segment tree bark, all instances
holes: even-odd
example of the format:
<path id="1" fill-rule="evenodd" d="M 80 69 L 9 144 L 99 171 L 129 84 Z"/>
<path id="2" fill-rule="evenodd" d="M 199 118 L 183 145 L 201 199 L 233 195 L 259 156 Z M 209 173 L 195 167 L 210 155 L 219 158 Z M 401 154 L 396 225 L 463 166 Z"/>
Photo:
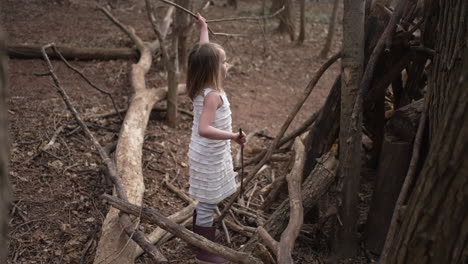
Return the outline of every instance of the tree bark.
<path id="1" fill-rule="evenodd" d="M 365 0 L 344 0 L 343 39 L 342 80 L 340 130 L 339 140 L 340 142 L 340 160 L 339 173 L 340 177 L 343 181 L 343 191 L 339 208 L 339 213 L 342 223 L 338 228 L 336 237 L 333 244 L 333 253 L 339 257 L 353 257 L 357 252 L 357 228 L 358 212 L 356 209 L 358 201 L 358 195 L 361 167 L 362 112 L 353 113 L 353 108 L 358 93 L 363 71 L 364 57 L 364 36 Z"/>
<path id="2" fill-rule="evenodd" d="M 10 205 L 11 194 L 8 169 L 9 155 L 8 129 L 7 120 L 8 120 L 7 116 L 8 114 L 6 101 L 7 97 L 7 68 L 5 56 L 5 40 L 3 31 L 0 28 L 0 147 L 0 159 L 0 262 L 5 264 L 8 252 L 7 242 L 8 238 L 8 222 L 9 218 L 8 214 Z"/>
<path id="3" fill-rule="evenodd" d="M 412 146 L 411 142 L 403 141 L 401 139 L 386 135 L 384 139 L 381 158 L 379 163 L 372 201 L 366 226 L 365 236 L 366 246 L 369 250 L 375 254 L 380 254 L 385 242 L 387 231 L 391 221 L 393 210 L 406 175 L 411 157 Z"/>
<path id="4" fill-rule="evenodd" d="M 441 1 L 427 1 L 426 14 L 431 14 L 435 22 L 426 33 L 434 37 L 434 47 L 437 52 L 433 60 L 433 67 L 429 75 L 429 112 L 428 112 L 430 147 L 428 155 L 402 218 L 396 242 L 391 249 L 386 263 L 466 263 L 467 257 L 468 217 L 466 207 L 468 203 L 468 183 L 466 175 L 468 168 L 468 122 L 467 118 L 468 86 L 468 50 L 466 45 L 468 36 L 468 27 L 466 18 L 468 14 L 468 4 L 465 0 Z"/>
<path id="5" fill-rule="evenodd" d="M 317 162 L 316 159 L 328 151 L 329 151 L 332 145 L 335 141 L 338 135 L 339 131 L 340 105 L 341 85 L 341 75 L 336 78 L 334 83 L 323 107 L 317 119 L 314 123 L 308 135 L 305 140 L 305 147 L 307 154 L 304 170 L 304 177 L 309 176 L 311 171 L 313 170 Z"/>
<path id="6" fill-rule="evenodd" d="M 335 30 L 336 20 L 340 0 L 334 0 L 334 2 L 328 30 L 326 42 L 319 56 L 322 58 L 326 58 L 330 50 Z"/>
<path id="7" fill-rule="evenodd" d="M 336 170 L 338 166 L 338 161 L 331 152 L 321 158 L 318 164 L 306 179 L 302 185 L 303 194 L 302 195 L 304 210 L 304 215 L 313 208 L 321 196 L 326 193 L 327 190 L 335 179 L 336 174 Z M 277 237 L 284 229 L 287 224 L 287 221 L 289 217 L 290 205 L 289 198 L 282 202 L 282 203 L 265 223 L 263 227 L 272 237 Z M 243 251 L 254 251 L 256 244 L 260 242 L 260 238 L 257 232 L 245 245 Z"/>
<path id="8" fill-rule="evenodd" d="M 130 203 L 140 205 L 142 202 L 144 191 L 144 184 L 142 170 L 142 151 L 144 135 L 153 104 L 166 95 L 165 89 L 147 89 L 145 82 L 145 74 L 150 70 L 152 59 L 150 46 L 142 42 L 133 30 L 121 24 L 112 17 L 115 21 L 129 36 L 133 40 L 140 51 L 141 56 L 137 64 L 132 65 L 131 74 L 131 85 L 135 93 L 132 99 L 120 131 L 115 157 L 118 175 L 121 175 L 121 182 L 124 188 L 127 198 Z M 133 256 L 137 246 L 122 230 L 121 224 L 119 220 L 119 210 L 111 207 L 103 223 L 101 237 L 97 249 L 94 263 L 133 263 Z"/>

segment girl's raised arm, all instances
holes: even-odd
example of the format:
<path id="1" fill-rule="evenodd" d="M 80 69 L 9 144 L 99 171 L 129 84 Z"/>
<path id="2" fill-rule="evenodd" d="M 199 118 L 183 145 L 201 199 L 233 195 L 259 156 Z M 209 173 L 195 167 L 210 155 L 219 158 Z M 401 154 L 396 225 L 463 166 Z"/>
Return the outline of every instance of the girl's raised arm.
<path id="1" fill-rule="evenodd" d="M 196 22 L 199 28 L 200 38 L 199 43 L 201 44 L 205 43 L 209 43 L 209 39 L 208 28 L 206 21 L 206 19 L 198 13 L 197 14 L 198 20 L 197 18 Z"/>

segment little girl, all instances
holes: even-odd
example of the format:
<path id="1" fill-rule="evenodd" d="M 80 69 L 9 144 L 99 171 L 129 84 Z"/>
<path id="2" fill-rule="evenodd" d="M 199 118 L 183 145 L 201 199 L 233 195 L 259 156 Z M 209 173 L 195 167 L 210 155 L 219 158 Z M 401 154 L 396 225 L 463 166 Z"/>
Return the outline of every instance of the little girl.
<path id="1" fill-rule="evenodd" d="M 230 139 L 242 145 L 246 142 L 246 134 L 232 133 L 231 120 L 231 113 L 227 97 L 221 86 L 227 72 L 227 67 L 225 51 L 220 45 L 209 42 L 208 29 L 205 19 L 198 13 L 197 23 L 200 31 L 200 41 L 192 49 L 189 55 L 188 61 L 186 86 L 189 97 L 192 99 L 194 116 L 191 139 L 188 152 L 190 172 L 190 184 L 189 193 L 191 197 L 199 201 L 194 216 L 194 232 L 214 241 L 216 234 L 216 228 L 213 224 L 213 215 L 218 203 L 236 192 L 236 184 L 234 176 L 232 161 Z M 197 259 L 205 263 L 227 263 L 224 258 L 202 250 L 198 250 Z"/>

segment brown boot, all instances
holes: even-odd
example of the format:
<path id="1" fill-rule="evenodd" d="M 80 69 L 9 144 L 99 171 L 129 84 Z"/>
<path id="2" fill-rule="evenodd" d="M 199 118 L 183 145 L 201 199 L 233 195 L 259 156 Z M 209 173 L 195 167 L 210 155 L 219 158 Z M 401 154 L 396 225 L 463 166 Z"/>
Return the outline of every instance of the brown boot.
<path id="1" fill-rule="evenodd" d="M 210 253 L 209 252 L 202 249 L 199 249 L 199 251 L 196 257 L 200 264 L 201 263 L 212 263 L 221 264 L 228 263 L 228 260 L 227 260 L 220 256 Z M 194 225 L 194 232 L 210 240 L 211 241 L 215 241 L 216 231 L 216 226 L 208 227 L 206 227 Z"/>

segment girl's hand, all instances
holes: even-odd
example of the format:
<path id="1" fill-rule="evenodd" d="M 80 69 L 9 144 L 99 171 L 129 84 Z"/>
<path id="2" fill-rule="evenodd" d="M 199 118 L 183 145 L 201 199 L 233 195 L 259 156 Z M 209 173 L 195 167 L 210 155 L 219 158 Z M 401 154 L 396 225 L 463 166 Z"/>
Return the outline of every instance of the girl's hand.
<path id="1" fill-rule="evenodd" d="M 200 13 L 197 13 L 197 18 L 196 23 L 198 26 L 200 31 L 204 29 L 207 29 L 207 25 L 206 20 Z"/>
<path id="2" fill-rule="evenodd" d="M 208 28 L 206 21 L 206 19 L 198 13 L 197 12 L 197 17 L 196 24 L 198 25 L 199 29 L 200 38 L 199 42 L 200 44 L 209 43 L 209 39 Z"/>
<path id="3" fill-rule="evenodd" d="M 238 131 L 238 133 L 234 133 L 235 137 L 233 139 L 235 142 L 242 146 L 246 143 L 246 135 L 243 131 L 241 135 Z"/>

